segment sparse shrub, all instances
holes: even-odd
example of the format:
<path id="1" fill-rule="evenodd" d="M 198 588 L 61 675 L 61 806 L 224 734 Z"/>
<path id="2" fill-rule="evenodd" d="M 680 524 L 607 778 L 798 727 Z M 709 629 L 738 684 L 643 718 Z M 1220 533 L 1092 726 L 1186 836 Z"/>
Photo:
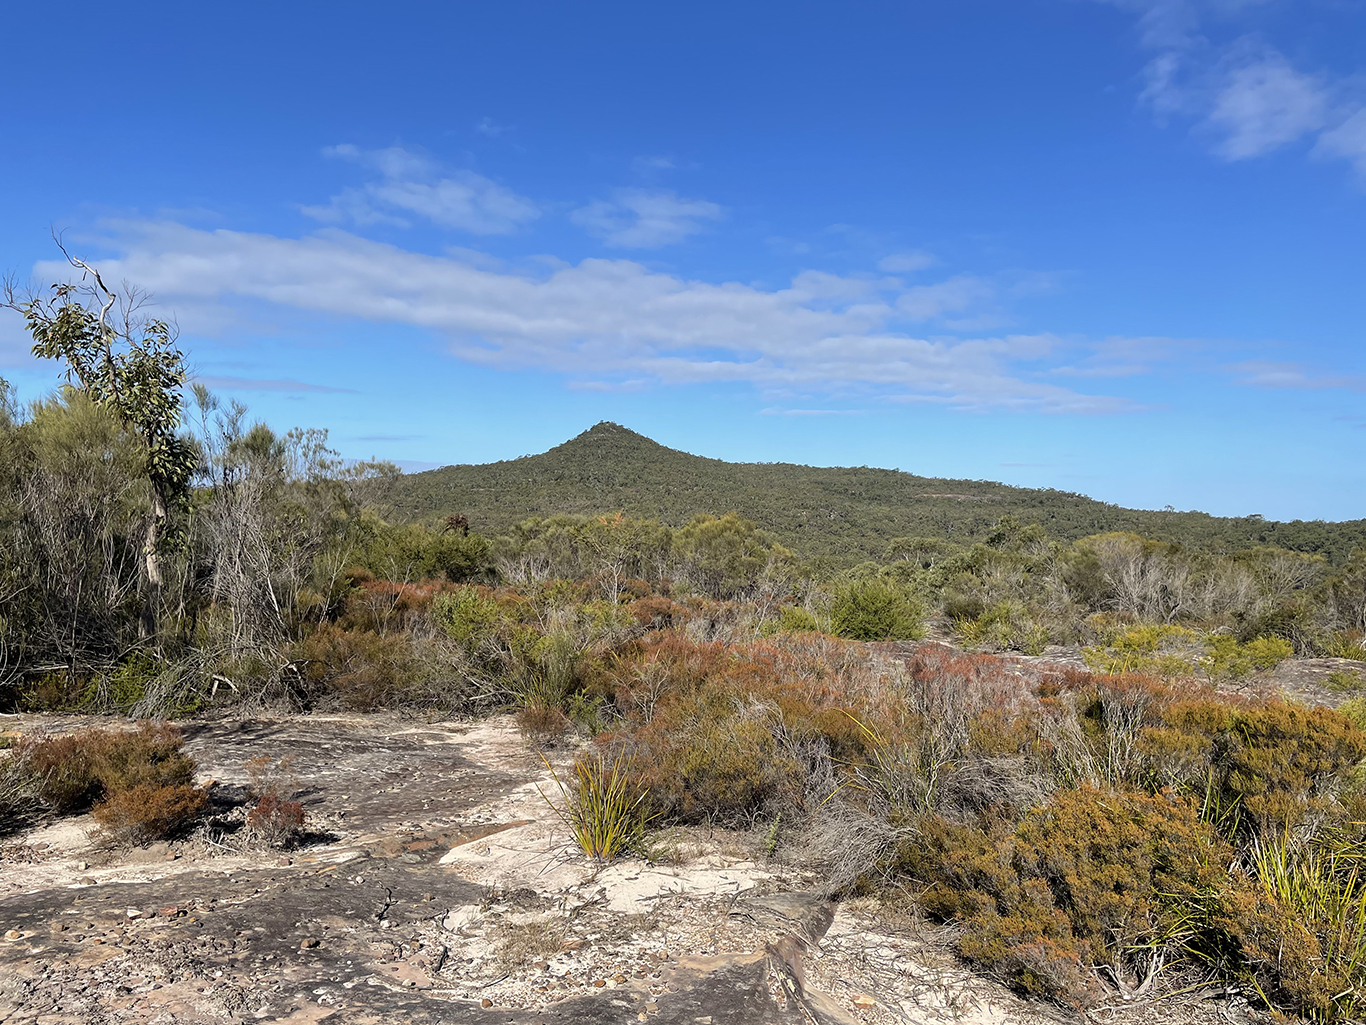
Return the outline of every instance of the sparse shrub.
<path id="1" fill-rule="evenodd" d="M 1323 655 L 1351 660 L 1366 660 L 1366 648 L 1363 644 L 1366 640 L 1366 636 L 1359 630 L 1339 630 L 1329 634 L 1319 642 L 1317 646 Z"/>
<path id="2" fill-rule="evenodd" d="M 138 844 L 171 837 L 184 830 L 202 813 L 207 803 L 207 793 L 199 788 L 184 784 L 164 785 L 141 783 L 128 788 L 113 790 L 105 799 L 94 806 L 92 813 L 108 839 L 118 843 Z"/>
<path id="3" fill-rule="evenodd" d="M 247 815 L 247 825 L 253 834 L 270 846 L 285 846 L 299 834 L 305 822 L 305 813 L 301 803 L 290 800 L 273 791 L 266 791 Z"/>
<path id="4" fill-rule="evenodd" d="M 1351 693 L 1360 691 L 1366 687 L 1366 683 L 1359 674 L 1353 672 L 1335 671 L 1329 673 L 1325 679 L 1325 686 L 1330 690 L 1337 692 L 1346 692 Z"/>
<path id="5" fill-rule="evenodd" d="M 247 760 L 243 765 L 248 777 L 248 792 L 253 796 L 259 798 L 269 794 L 275 794 L 287 798 L 293 795 L 298 788 L 298 778 L 293 770 L 294 756 L 290 755 L 275 759 L 267 755 L 260 755 Z"/>
<path id="6" fill-rule="evenodd" d="M 570 829 L 578 846 L 591 857 L 605 862 L 626 852 L 641 849 L 648 820 L 648 790 L 641 787 L 633 759 L 621 753 L 609 761 L 603 753 L 576 757 L 573 767 L 574 777 L 567 787 L 551 767 L 552 777 L 561 795 L 563 806 L 558 806 L 546 796 L 547 802 Z"/>
<path id="7" fill-rule="evenodd" d="M 520 923 L 506 923 L 499 926 L 497 955 L 500 964 L 505 968 L 511 969 L 520 968 L 538 959 L 551 957 L 563 948 L 568 932 L 568 919 L 558 917 L 548 921 L 544 920 Z"/>
<path id="8" fill-rule="evenodd" d="M 552 746 L 561 739 L 570 726 L 569 716 L 558 706 L 535 703 L 526 705 L 518 709 L 515 718 L 521 733 L 530 742 L 538 746 Z"/>

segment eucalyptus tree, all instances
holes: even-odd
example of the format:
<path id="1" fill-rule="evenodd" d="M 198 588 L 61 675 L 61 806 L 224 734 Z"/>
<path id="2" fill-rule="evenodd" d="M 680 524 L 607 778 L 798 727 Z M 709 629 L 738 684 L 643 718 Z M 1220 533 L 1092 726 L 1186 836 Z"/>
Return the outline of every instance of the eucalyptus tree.
<path id="1" fill-rule="evenodd" d="M 127 284 L 116 290 L 108 287 L 98 269 L 61 248 L 72 268 L 80 272 L 78 281 L 56 283 L 48 290 L 22 293 L 10 282 L 5 285 L 2 305 L 24 316 L 34 356 L 64 362 L 66 382 L 77 386 L 90 401 L 107 410 L 142 447 L 142 474 L 148 485 L 148 499 L 141 544 L 142 599 L 139 632 L 143 638 L 156 641 L 164 580 L 162 555 L 181 538 L 181 513 L 188 509 L 192 478 L 199 460 L 194 445 L 179 435 L 183 400 L 181 390 L 187 375 L 184 355 L 177 346 L 174 326 L 163 320 L 142 316 L 147 296 Z"/>

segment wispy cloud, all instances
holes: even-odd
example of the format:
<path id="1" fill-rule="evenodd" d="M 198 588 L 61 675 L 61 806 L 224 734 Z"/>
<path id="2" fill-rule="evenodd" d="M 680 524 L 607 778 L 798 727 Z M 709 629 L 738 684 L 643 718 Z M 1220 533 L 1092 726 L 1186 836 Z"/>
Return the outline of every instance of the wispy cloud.
<path id="1" fill-rule="evenodd" d="M 1274 51 L 1267 51 L 1233 62 L 1225 72 L 1206 122 L 1219 139 L 1216 149 L 1228 160 L 1240 160 L 1268 153 L 1323 127 L 1328 117 L 1330 104 L 1327 89 L 1319 78 L 1297 72 L 1282 55 Z"/>
<path id="2" fill-rule="evenodd" d="M 850 409 L 786 409 L 769 407 L 761 410 L 759 415 L 774 416 L 813 417 L 863 415 L 866 410 Z"/>
<path id="3" fill-rule="evenodd" d="M 356 389 L 333 387 L 291 380 L 278 380 L 246 378 L 230 376 L 204 375 L 193 378 L 207 387 L 233 391 L 356 394 Z"/>
<path id="4" fill-rule="evenodd" d="M 1340 389 L 1366 393 L 1366 376 L 1358 375 L 1326 374 L 1314 371 L 1302 364 L 1290 362 L 1245 361 L 1227 367 L 1234 376 L 1234 383 L 1245 386 L 1274 389 L 1308 390 L 1312 391 Z"/>
<path id="5" fill-rule="evenodd" d="M 724 216 L 721 205 L 705 200 L 679 197 L 674 192 L 624 188 L 616 191 L 610 200 L 596 200 L 572 212 L 569 219 L 610 246 L 618 248 L 655 248 L 679 242 L 703 231 Z"/>
<path id="6" fill-rule="evenodd" d="M 325 223 L 365 225 L 384 223 L 407 227 L 413 215 L 445 227 L 482 235 L 507 234 L 540 216 L 538 207 L 530 200 L 484 177 L 467 170 L 442 172 L 437 164 L 425 155 L 398 147 L 367 151 L 350 144 L 330 147 L 323 152 L 328 157 L 350 161 L 378 175 L 378 180 L 343 190 L 325 205 L 301 207 L 303 214 Z"/>
<path id="7" fill-rule="evenodd" d="M 1255 158 L 1304 140 L 1316 140 L 1311 150 L 1316 156 L 1347 159 L 1366 178 L 1366 110 L 1350 78 L 1296 67 L 1280 50 L 1254 33 L 1240 31 L 1240 19 L 1252 9 L 1277 0 L 1099 0 L 1137 13 L 1142 44 L 1156 52 L 1145 69 L 1146 85 L 1142 97 L 1161 121 L 1174 116 L 1188 120 L 1218 155 L 1231 162 Z"/>
<path id="8" fill-rule="evenodd" d="M 917 337 L 903 329 L 909 317 L 946 309 L 970 313 L 966 300 L 930 299 L 931 293 L 906 288 L 895 278 L 852 277 L 806 272 L 781 289 L 691 280 L 649 269 L 631 260 L 590 259 L 525 273 L 405 250 L 332 229 L 301 238 L 191 228 L 176 222 L 110 222 L 102 242 L 120 255 L 102 264 L 107 276 L 136 280 L 178 310 L 183 328 L 193 332 L 196 310 L 244 302 L 427 329 L 446 335 L 451 353 L 471 363 L 498 368 L 528 368 L 561 373 L 587 387 L 623 388 L 694 383 L 748 383 L 771 395 L 872 395 L 897 401 L 929 401 L 966 409 L 1006 409 L 1052 413 L 1111 413 L 1136 408 L 1124 398 L 1081 393 L 1046 379 L 1049 366 L 1069 362 L 1076 345 L 1046 333 L 956 338 Z M 44 280 L 63 273 L 61 265 L 45 264 L 36 269 Z"/>
<path id="9" fill-rule="evenodd" d="M 1154 336 L 1109 338 L 1085 344 L 1086 355 L 1077 362 L 1052 368 L 1048 373 L 1056 377 L 1095 378 L 1127 378 L 1151 372 L 1157 364 L 1189 357 L 1192 351 L 1201 347 L 1201 343 L 1195 341 Z"/>

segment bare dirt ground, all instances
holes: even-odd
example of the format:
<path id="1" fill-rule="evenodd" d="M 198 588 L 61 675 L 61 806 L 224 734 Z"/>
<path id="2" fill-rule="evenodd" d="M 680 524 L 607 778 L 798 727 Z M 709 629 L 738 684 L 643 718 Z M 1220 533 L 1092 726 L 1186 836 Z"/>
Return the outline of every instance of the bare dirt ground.
<path id="1" fill-rule="evenodd" d="M 0 1023 L 204 1025 L 255 1021 L 309 1023 L 698 1023 L 1040 1023 L 1069 1017 L 1055 1008 L 1023 1002 L 993 982 L 974 976 L 949 954 L 948 933 L 872 900 L 832 905 L 812 895 L 818 880 L 793 859 L 765 859 L 763 837 L 696 830 L 665 833 L 657 861 L 626 860 L 601 868 L 577 853 L 540 791 L 555 795 L 547 768 L 505 718 L 473 725 L 368 717 L 301 716 L 271 721 L 208 721 L 182 725 L 203 782 L 213 779 L 213 813 L 223 825 L 241 812 L 248 758 L 292 755 L 312 833 L 305 844 L 287 852 L 246 849 L 224 826 L 175 843 L 112 852 L 97 845 L 88 818 L 17 823 L 0 840 Z M 1143 1023 L 1247 1020 L 1247 1013 L 1225 1002 L 1172 1001 L 1099 1011 L 1096 1020 Z M 92 724 L 88 718 L 16 716 L 0 719 L 4 729 L 59 731 Z"/>

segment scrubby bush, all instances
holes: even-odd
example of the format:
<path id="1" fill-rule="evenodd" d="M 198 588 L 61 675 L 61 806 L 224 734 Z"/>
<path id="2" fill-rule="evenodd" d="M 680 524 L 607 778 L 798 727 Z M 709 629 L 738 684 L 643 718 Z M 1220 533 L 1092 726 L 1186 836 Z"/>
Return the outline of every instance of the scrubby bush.
<path id="1" fill-rule="evenodd" d="M 476 647 L 493 633 L 497 625 L 503 618 L 502 610 L 496 601 L 478 588 L 471 586 L 462 586 L 435 599 L 432 606 L 432 617 L 450 638 L 470 648 Z"/>
<path id="2" fill-rule="evenodd" d="M 179 731 L 168 723 L 144 722 L 131 731 L 91 729 L 56 738 L 24 737 L 15 745 L 15 764 L 34 779 L 38 799 L 61 814 L 82 809 L 101 797 L 143 786 L 155 788 L 186 785 L 192 781 L 196 763 L 180 749 L 183 742 Z"/>
<path id="3" fill-rule="evenodd" d="M 1089 1003 L 1100 987 L 1080 969 L 1083 964 L 1105 965 L 1115 985 L 1131 991 L 1141 986 L 1168 953 L 1191 941 L 1189 908 L 1223 877 L 1212 838 L 1189 801 L 1085 789 L 1059 792 L 1045 805 L 1029 812 L 1013 830 L 1000 826 L 956 826 L 936 816 L 926 819 L 901 855 L 905 868 L 929 885 L 921 900 L 928 911 L 964 923 L 960 946 L 964 956 L 1028 993 L 1076 1005 Z"/>
<path id="4" fill-rule="evenodd" d="M 208 794 L 192 785 L 196 763 L 182 751 L 182 737 L 172 725 L 145 721 L 132 730 L 89 729 L 58 738 L 24 737 L 16 745 L 8 770 L 38 801 L 62 815 L 90 808 L 108 841 L 139 843 L 167 837 L 183 830 L 204 811 Z"/>
<path id="5" fill-rule="evenodd" d="M 836 589 L 831 604 L 831 627 L 836 635 L 855 640 L 877 641 L 918 639 L 924 635 L 924 607 L 917 598 L 898 585 L 875 578 L 847 582 Z"/>
<path id="6" fill-rule="evenodd" d="M 247 815 L 247 827 L 257 837 L 270 846 L 285 846 L 297 837 L 302 830 L 305 820 L 305 813 L 301 803 L 290 800 L 274 791 L 268 791 L 262 795 Z"/>
<path id="7" fill-rule="evenodd" d="M 141 783 L 125 789 L 111 790 L 105 799 L 94 805 L 92 813 L 107 839 L 117 843 L 139 844 L 171 837 L 183 831 L 202 814 L 207 804 L 207 793 L 202 789 L 185 784 L 159 785 Z"/>

